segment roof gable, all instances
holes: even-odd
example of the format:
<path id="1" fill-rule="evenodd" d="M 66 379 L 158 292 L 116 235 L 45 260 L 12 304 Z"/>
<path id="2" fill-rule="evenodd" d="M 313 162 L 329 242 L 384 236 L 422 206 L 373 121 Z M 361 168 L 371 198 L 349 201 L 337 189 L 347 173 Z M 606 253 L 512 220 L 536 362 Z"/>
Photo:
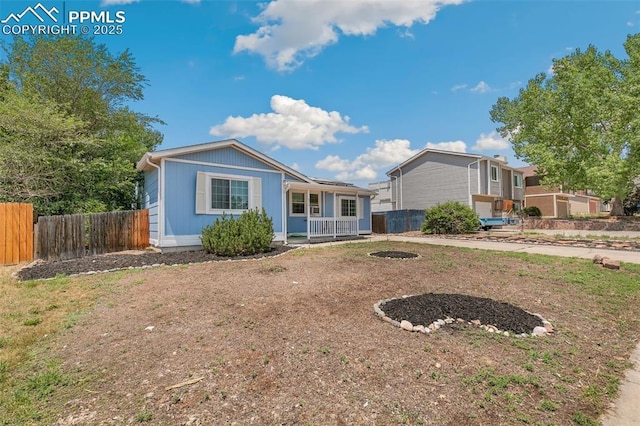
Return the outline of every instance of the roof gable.
<path id="1" fill-rule="evenodd" d="M 273 168 L 284 172 L 299 179 L 304 182 L 313 182 L 310 178 L 256 150 L 235 139 L 229 139 L 218 141 L 150 152 L 145 153 L 143 157 L 137 162 L 137 170 L 149 170 L 154 167 L 150 164 L 158 165 L 163 158 L 175 158 L 192 159 L 196 154 L 214 150 L 231 149 L 237 150 L 261 163 Z"/>
<path id="2" fill-rule="evenodd" d="M 402 168 L 430 153 L 438 154 L 442 154 L 454 156 L 458 156 L 467 157 L 471 159 L 482 159 L 484 156 L 473 154 L 456 152 L 452 151 L 439 150 L 430 148 L 426 148 L 406 160 L 402 163 L 386 172 L 387 175 L 389 175 L 397 170 Z"/>
<path id="3" fill-rule="evenodd" d="M 507 165 L 506 158 L 502 159 L 498 158 L 493 158 L 478 154 L 464 153 L 451 151 L 439 150 L 430 148 L 426 148 L 413 156 L 386 172 L 386 175 L 391 176 L 391 174 L 407 166 L 425 156 L 429 154 L 438 154 L 469 158 L 470 162 L 477 161 L 487 161 L 499 163 L 503 169 L 511 170 L 521 172 L 522 170 Z"/>

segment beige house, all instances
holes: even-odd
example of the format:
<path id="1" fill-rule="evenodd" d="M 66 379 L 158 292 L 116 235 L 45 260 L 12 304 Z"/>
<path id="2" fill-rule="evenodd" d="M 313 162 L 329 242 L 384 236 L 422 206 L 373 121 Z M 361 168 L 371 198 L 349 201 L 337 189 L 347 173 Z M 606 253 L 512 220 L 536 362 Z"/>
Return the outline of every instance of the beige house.
<path id="1" fill-rule="evenodd" d="M 590 215 L 597 214 L 602 211 L 602 199 L 590 194 L 588 190 L 574 191 L 565 190 L 561 187 L 547 188 L 540 184 L 541 178 L 535 174 L 537 166 L 528 166 L 517 169 L 523 173 L 525 185 L 525 207 L 535 206 L 539 208 L 543 217 L 559 218 L 580 215 Z"/>

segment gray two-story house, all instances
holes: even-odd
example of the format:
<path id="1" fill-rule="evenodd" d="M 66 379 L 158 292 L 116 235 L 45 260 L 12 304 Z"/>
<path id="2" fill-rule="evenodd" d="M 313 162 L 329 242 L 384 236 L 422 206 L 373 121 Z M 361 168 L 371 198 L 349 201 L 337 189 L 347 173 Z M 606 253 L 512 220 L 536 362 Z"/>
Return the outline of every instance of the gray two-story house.
<path id="1" fill-rule="evenodd" d="M 387 172 L 390 179 L 388 184 L 391 192 L 390 202 L 383 206 L 390 210 L 415 209 L 426 209 L 447 201 L 457 201 L 468 205 L 476 211 L 480 217 L 496 217 L 509 216 L 522 208 L 524 197 L 523 175 L 520 171 L 508 166 L 505 157 L 497 156 L 492 158 L 480 155 L 437 150 L 427 148 Z"/>

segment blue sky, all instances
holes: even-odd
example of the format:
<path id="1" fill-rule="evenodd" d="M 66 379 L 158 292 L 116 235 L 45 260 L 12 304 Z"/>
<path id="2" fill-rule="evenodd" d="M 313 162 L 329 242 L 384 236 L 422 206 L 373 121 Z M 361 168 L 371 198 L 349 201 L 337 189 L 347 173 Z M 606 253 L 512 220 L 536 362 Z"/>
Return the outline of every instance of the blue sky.
<path id="1" fill-rule="evenodd" d="M 46 9 L 96 11 L 123 12 L 127 20 L 121 24 L 122 34 L 95 37 L 114 53 L 129 49 L 149 83 L 143 100 L 131 105 L 136 110 L 163 119 L 167 124 L 158 128 L 164 135 L 163 149 L 234 137 L 309 176 L 345 180 L 361 185 L 385 179 L 385 172 L 425 147 L 459 150 L 486 155 L 504 154 L 512 166 L 521 166 L 507 142 L 494 132 L 497 125 L 490 120 L 489 111 L 499 96 L 513 97 L 537 73 L 548 72 L 553 60 L 590 44 L 624 58 L 623 44 L 628 34 L 635 34 L 640 26 L 640 1 L 566 1 L 354 0 L 332 1 L 295 0 L 249 1 L 156 1 L 150 0 L 40 1 Z M 0 20 L 37 5 L 38 1 L 1 1 Z M 10 40 L 11 35 L 0 34 L 0 40 Z"/>

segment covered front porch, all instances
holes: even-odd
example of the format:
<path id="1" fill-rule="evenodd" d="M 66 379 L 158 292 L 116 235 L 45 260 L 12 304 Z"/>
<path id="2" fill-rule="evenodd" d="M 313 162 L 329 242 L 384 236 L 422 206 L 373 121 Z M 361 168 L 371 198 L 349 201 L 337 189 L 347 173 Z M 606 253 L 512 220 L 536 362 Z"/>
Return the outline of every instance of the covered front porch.
<path id="1" fill-rule="evenodd" d="M 285 187 L 287 220 L 286 219 L 287 240 L 315 242 L 354 238 L 364 233 L 370 233 L 370 215 L 370 191 L 347 184 L 325 183 L 318 183 L 312 184 L 296 182 L 288 182 Z"/>

